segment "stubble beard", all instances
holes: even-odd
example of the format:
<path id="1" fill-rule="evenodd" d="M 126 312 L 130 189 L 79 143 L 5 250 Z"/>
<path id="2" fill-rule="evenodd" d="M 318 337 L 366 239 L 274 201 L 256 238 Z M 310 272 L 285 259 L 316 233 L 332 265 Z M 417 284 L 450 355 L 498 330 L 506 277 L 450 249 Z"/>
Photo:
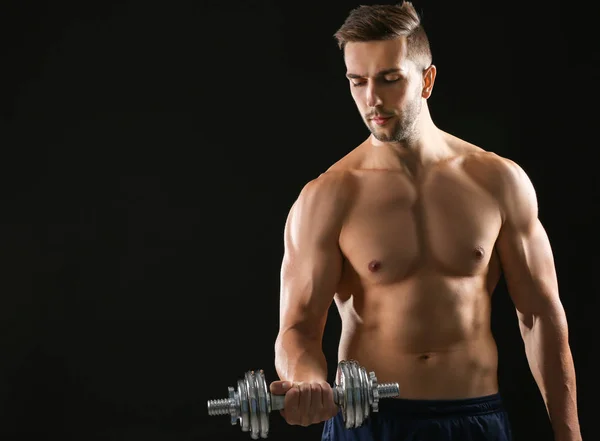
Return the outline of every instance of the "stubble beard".
<path id="1" fill-rule="evenodd" d="M 421 100 L 417 98 L 409 104 L 399 117 L 393 121 L 393 127 L 389 128 L 385 127 L 379 128 L 371 121 L 365 121 L 369 130 L 374 137 L 376 139 L 381 142 L 402 142 L 409 141 L 415 135 L 415 127 L 417 118 L 420 113 L 422 105 Z"/>

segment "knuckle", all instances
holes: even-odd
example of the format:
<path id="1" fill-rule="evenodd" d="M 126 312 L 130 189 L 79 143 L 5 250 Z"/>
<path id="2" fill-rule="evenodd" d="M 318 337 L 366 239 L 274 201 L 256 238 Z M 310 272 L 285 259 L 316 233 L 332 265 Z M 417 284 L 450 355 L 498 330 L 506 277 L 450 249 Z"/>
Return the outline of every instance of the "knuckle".
<path id="1" fill-rule="evenodd" d="M 323 395 L 327 397 L 332 396 L 333 396 L 333 390 L 329 384 L 325 382 L 324 382 L 320 384 L 322 391 Z"/>
<path id="2" fill-rule="evenodd" d="M 322 390 L 319 384 L 318 383 L 314 383 L 310 385 L 311 401 L 313 404 L 317 401 L 321 402 L 320 401 Z"/>
<path id="3" fill-rule="evenodd" d="M 292 391 L 291 391 L 286 394 L 284 401 L 284 408 L 286 409 L 290 409 L 296 406 L 297 404 L 298 399 L 298 395 Z"/>

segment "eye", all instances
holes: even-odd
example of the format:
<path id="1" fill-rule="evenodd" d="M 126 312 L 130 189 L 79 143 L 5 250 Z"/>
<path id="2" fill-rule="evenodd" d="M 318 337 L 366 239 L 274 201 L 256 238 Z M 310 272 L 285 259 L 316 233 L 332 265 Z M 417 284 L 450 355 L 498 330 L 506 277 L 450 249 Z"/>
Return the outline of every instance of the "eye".
<path id="1" fill-rule="evenodd" d="M 393 83 L 398 81 L 402 78 L 401 77 L 395 76 L 387 76 L 389 77 L 384 77 L 384 82 L 389 83 Z"/>
<path id="2" fill-rule="evenodd" d="M 355 87 L 360 87 L 365 85 L 366 83 L 364 81 L 360 82 L 357 82 L 351 81 L 352 86 Z"/>

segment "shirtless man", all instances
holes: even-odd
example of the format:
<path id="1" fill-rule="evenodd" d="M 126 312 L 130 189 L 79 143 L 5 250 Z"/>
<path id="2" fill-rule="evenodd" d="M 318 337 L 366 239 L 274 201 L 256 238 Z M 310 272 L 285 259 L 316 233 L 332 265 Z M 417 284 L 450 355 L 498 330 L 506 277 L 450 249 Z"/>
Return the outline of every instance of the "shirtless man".
<path id="1" fill-rule="evenodd" d="M 491 297 L 502 271 L 516 309 L 530 369 L 544 399 L 556 441 L 581 441 L 576 402 L 576 385 L 565 314 L 560 301 L 550 242 L 538 218 L 536 195 L 529 178 L 517 164 L 442 131 L 433 124 L 427 105 L 436 76 L 427 38 L 416 12 L 409 1 L 396 5 L 362 6 L 352 11 L 335 35 L 344 55 L 351 94 L 370 132 L 368 139 L 303 188 L 289 213 L 284 232 L 285 249 L 281 273 L 280 329 L 275 346 L 275 366 L 280 379 L 270 385 L 272 394 L 286 394 L 283 416 L 289 424 L 305 426 L 325 421 L 322 440 L 511 440 L 510 427 L 499 393 L 497 378 L 497 350 L 490 326 Z M 338 360 L 353 359 L 377 375 L 379 382 L 398 382 L 401 397 L 380 401 L 380 409 L 359 428 L 346 430 L 329 385 L 322 341 L 328 310 L 334 300 L 342 320 Z"/>

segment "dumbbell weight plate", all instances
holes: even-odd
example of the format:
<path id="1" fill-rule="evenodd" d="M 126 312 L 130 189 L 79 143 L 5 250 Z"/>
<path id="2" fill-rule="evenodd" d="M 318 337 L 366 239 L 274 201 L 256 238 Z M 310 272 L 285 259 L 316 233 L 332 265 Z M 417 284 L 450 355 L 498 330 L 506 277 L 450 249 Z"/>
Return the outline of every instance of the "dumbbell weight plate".
<path id="1" fill-rule="evenodd" d="M 362 367 L 355 362 L 355 365 L 359 373 L 360 382 L 361 386 L 362 406 L 362 413 L 363 417 L 359 425 L 362 425 L 363 421 L 370 415 L 371 411 L 370 406 L 372 401 L 371 398 L 371 386 L 369 380 L 369 376 L 365 368 Z"/>
<path id="2" fill-rule="evenodd" d="M 347 363 L 340 363 L 337 372 L 338 376 L 336 383 L 341 386 L 341 402 L 337 404 L 341 407 L 344 421 L 345 421 L 346 428 L 354 427 L 355 417 L 354 395 L 352 390 L 353 388 L 353 382 L 348 368 Z"/>
<path id="3" fill-rule="evenodd" d="M 365 384 L 363 380 L 362 373 L 356 362 L 350 364 L 352 375 L 353 380 L 354 378 L 355 402 L 355 427 L 362 425 L 362 423 L 366 418 L 366 414 L 364 410 L 364 405 L 367 400 L 367 394 L 365 388 Z"/>
<path id="4" fill-rule="evenodd" d="M 260 433 L 261 438 L 267 438 L 269 430 L 269 415 L 271 411 L 271 406 L 270 397 L 271 395 L 268 390 L 264 373 L 261 369 L 255 376 L 257 387 L 259 401 L 259 405 Z"/>
<path id="5" fill-rule="evenodd" d="M 268 435 L 269 429 L 270 395 L 266 388 L 266 383 L 263 370 L 257 372 L 253 371 L 249 371 L 245 373 L 244 380 L 242 388 L 246 390 L 247 396 L 248 412 L 244 415 L 246 418 L 242 420 L 242 431 L 250 431 L 251 439 L 266 438 Z"/>
<path id="6" fill-rule="evenodd" d="M 342 410 L 346 428 L 355 428 L 361 426 L 370 413 L 371 397 L 370 382 L 365 369 L 360 366 L 355 360 L 346 360 L 339 363 L 336 378 L 336 385 L 334 386 L 338 393 L 336 395 L 338 403 Z"/>
<path id="7" fill-rule="evenodd" d="M 271 411 L 284 409 L 285 396 L 271 395 L 264 376 L 264 371 L 249 371 L 237 383 L 237 390 L 229 387 L 229 398 L 221 400 L 209 400 L 208 405 L 209 415 L 229 415 L 231 419 L 231 424 L 235 425 L 238 421 L 243 432 L 251 432 L 252 439 L 267 438 L 269 430 L 269 415 Z M 336 375 L 336 381 L 333 386 L 334 400 L 341 410 L 347 428 L 353 428 L 360 427 L 371 412 L 377 412 L 379 399 L 395 397 L 399 395 L 398 383 L 386 383 L 379 385 L 373 372 L 369 373 L 354 360 L 347 360 L 339 363 Z"/>
<path id="8" fill-rule="evenodd" d="M 240 379 L 238 382 L 238 392 L 240 403 L 240 413 L 239 418 L 241 430 L 244 432 L 250 431 L 250 406 L 248 396 L 248 389 L 244 380 Z M 247 377 L 245 375 L 244 379 Z"/>

